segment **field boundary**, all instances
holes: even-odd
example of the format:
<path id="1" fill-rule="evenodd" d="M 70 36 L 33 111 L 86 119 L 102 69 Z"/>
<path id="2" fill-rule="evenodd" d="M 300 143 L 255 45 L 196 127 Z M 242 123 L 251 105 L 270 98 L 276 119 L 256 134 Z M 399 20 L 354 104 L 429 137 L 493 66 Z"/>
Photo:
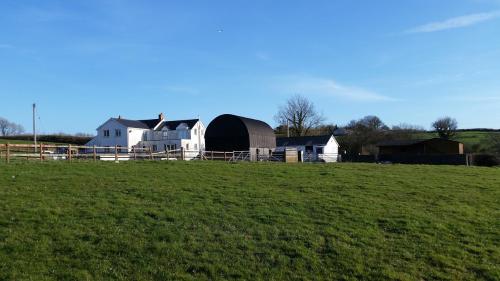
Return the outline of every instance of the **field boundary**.
<path id="1" fill-rule="evenodd" d="M 19 160 L 38 161 L 63 160 L 71 162 L 77 160 L 106 161 L 154 160 L 162 161 L 189 160 L 205 160 L 230 162 L 247 161 L 251 161 L 250 151 L 231 151 L 233 152 L 217 151 L 187 150 L 183 148 L 172 150 L 158 151 L 154 151 L 152 147 L 132 147 L 131 149 L 117 145 L 113 146 L 87 146 L 77 145 L 31 144 L 0 144 L 0 159 L 4 162 L 8 163 Z M 264 155 L 258 157 L 258 161 L 278 162 L 282 162 L 284 158 L 282 153 L 278 152 L 274 152 L 264 158 Z"/>

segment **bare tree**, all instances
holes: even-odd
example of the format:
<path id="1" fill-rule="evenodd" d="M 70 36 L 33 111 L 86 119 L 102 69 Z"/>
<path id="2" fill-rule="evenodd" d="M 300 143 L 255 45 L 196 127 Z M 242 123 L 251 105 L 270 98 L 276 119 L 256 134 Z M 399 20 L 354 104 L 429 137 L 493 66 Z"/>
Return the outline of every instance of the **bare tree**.
<path id="1" fill-rule="evenodd" d="M 457 127 L 458 127 L 456 119 L 449 117 L 442 117 L 444 118 L 439 118 L 439 119 L 432 123 L 432 127 L 435 129 L 438 134 L 440 138 L 447 139 L 449 139 L 453 137 L 456 133 Z"/>
<path id="2" fill-rule="evenodd" d="M 23 134 L 25 131 L 24 127 L 22 125 L 18 124 L 12 123 L 12 127 L 13 127 L 12 131 L 13 133 L 11 134 L 16 135 Z"/>
<path id="3" fill-rule="evenodd" d="M 357 154 L 363 151 L 363 147 L 374 147 L 376 143 L 380 142 L 382 140 L 386 139 L 389 129 L 379 117 L 370 115 L 362 118 L 358 120 L 353 120 L 349 122 L 345 128 L 349 133 L 345 136 L 340 139 L 341 143 L 341 147 L 346 150 L 350 154 Z"/>
<path id="4" fill-rule="evenodd" d="M 0 135 L 5 136 L 20 134 L 24 133 L 24 129 L 22 125 L 11 122 L 4 118 L 1 118 L 0 116 Z"/>
<path id="5" fill-rule="evenodd" d="M 280 108 L 275 118 L 278 123 L 285 126 L 288 124 L 291 136 L 304 136 L 309 134 L 311 129 L 320 125 L 324 121 L 324 117 L 321 113 L 317 112 L 312 102 L 304 97 L 299 95 L 295 95 L 288 100 L 286 104 Z"/>
<path id="6" fill-rule="evenodd" d="M 392 126 L 390 134 L 393 139 L 403 140 L 408 139 L 412 139 L 417 138 L 421 135 L 418 134 L 426 131 L 423 127 L 417 125 L 413 125 L 404 123 L 402 123 L 398 125 Z"/>
<path id="7" fill-rule="evenodd" d="M 4 136 L 8 135 L 10 124 L 10 123 L 7 119 L 3 118 L 0 117 L 0 135 Z"/>

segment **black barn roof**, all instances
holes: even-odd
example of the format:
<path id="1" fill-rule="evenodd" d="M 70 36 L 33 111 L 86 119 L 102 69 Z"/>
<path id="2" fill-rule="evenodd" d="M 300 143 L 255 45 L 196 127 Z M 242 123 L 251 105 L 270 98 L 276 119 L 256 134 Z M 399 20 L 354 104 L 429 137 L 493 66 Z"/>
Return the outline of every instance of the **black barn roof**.
<path id="1" fill-rule="evenodd" d="M 170 130 L 175 130 L 179 125 L 183 123 L 187 125 L 189 128 L 193 128 L 199 120 L 200 119 L 188 119 L 184 120 L 175 120 L 162 122 L 164 123 L 158 127 L 158 130 L 160 130 L 166 127 Z"/>
<path id="2" fill-rule="evenodd" d="M 276 142 L 278 147 L 290 146 L 306 146 L 321 145 L 325 145 L 329 141 L 332 136 L 330 135 L 324 135 L 320 136 L 311 136 L 289 137 L 281 137 L 276 139 Z"/>
<path id="3" fill-rule="evenodd" d="M 137 120 L 132 120 L 120 118 L 111 118 L 111 119 L 116 121 L 121 124 L 127 127 L 137 128 L 146 129 L 153 129 L 158 123 L 162 121 L 161 119 L 157 119 Z"/>
<path id="4" fill-rule="evenodd" d="M 215 118 L 208 126 L 206 130 L 205 137 L 207 150 L 220 151 L 229 151 L 248 150 L 251 148 L 276 148 L 276 139 L 273 129 L 265 122 L 258 120 L 230 114 L 224 114 Z"/>

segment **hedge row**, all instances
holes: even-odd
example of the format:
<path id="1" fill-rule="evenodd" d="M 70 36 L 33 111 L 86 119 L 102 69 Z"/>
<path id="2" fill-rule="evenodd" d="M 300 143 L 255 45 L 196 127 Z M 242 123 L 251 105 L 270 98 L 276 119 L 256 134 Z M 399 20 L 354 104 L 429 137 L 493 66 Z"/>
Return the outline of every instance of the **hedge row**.
<path id="1" fill-rule="evenodd" d="M 42 142 L 65 143 L 70 144 L 83 145 L 90 141 L 93 138 L 91 137 L 74 136 L 68 135 L 39 135 L 38 137 L 37 135 L 37 140 Z M 16 140 L 33 141 L 33 136 L 31 135 L 19 135 L 15 136 L 3 136 L 0 138 L 5 139 Z"/>
<path id="2" fill-rule="evenodd" d="M 488 166 L 486 167 L 500 166 L 500 155 L 490 154 L 472 154 L 471 157 L 471 164 L 475 166 Z"/>

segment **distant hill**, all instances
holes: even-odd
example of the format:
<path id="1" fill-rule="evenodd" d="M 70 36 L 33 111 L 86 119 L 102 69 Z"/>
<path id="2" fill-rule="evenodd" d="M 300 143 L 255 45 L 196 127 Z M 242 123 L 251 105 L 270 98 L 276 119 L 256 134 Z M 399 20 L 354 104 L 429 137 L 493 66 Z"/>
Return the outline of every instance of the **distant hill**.
<path id="1" fill-rule="evenodd" d="M 84 145 L 93 138 L 91 137 L 86 137 L 66 135 L 41 135 L 37 136 L 37 141 L 44 143 L 54 143 L 67 144 Z M 20 135 L 16 136 L 0 136 L 0 143 L 32 143 L 33 139 L 33 135 Z"/>

